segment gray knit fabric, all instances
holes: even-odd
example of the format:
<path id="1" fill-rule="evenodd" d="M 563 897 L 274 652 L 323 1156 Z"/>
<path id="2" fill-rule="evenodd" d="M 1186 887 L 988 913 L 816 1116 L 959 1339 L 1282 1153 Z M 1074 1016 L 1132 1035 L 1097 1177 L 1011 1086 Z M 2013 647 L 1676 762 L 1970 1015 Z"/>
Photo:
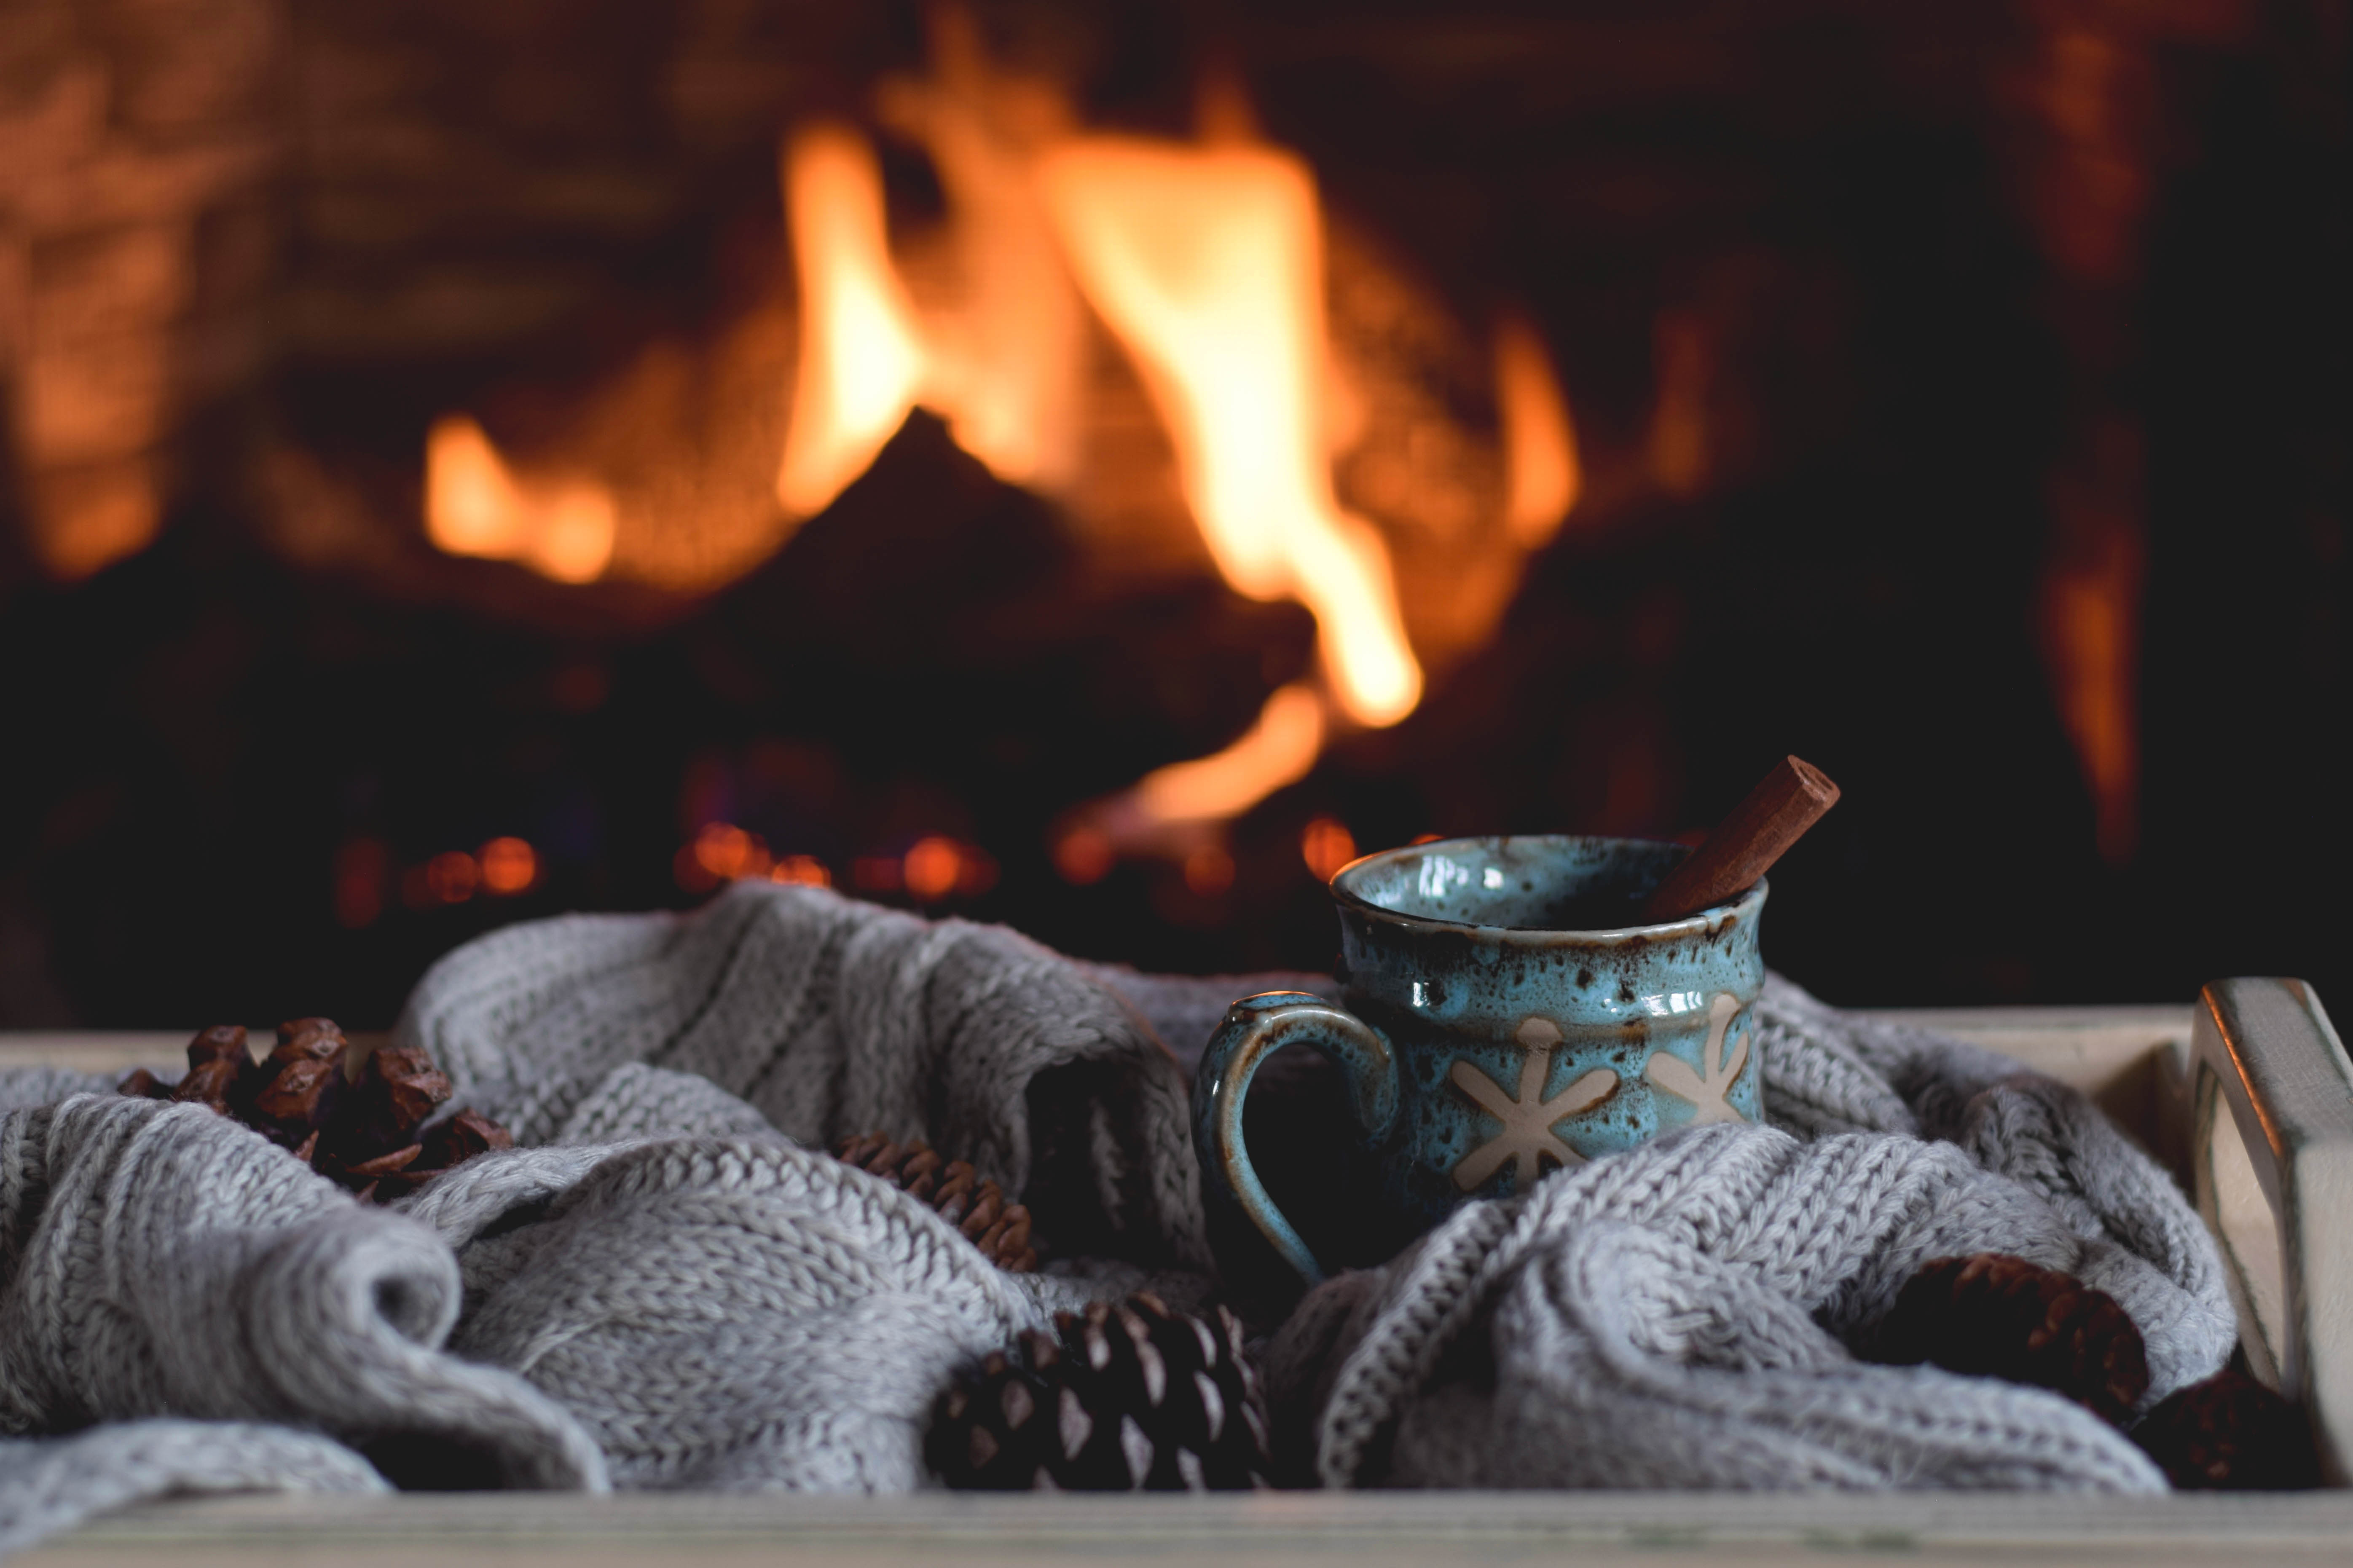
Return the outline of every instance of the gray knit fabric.
<path id="1" fill-rule="evenodd" d="M 1860 1130 L 1914 1134 L 1956 1144 L 1985 1168 L 2009 1177 L 2043 1200 L 2082 1237 L 2111 1239 L 2148 1262 L 2183 1294 L 2179 1314 L 2132 1310 L 2151 1351 L 2152 1401 L 2215 1370 L 2235 1342 L 2236 1328 L 2221 1261 L 2211 1237 L 2172 1179 L 2083 1094 L 1992 1052 L 1918 1029 L 1840 1012 L 1777 976 L 1769 979 L 1757 1012 L 1768 1113 L 1774 1123 L 1804 1138 Z M 2185 1375 L 2168 1381 L 2158 1368 L 2178 1359 Z"/>
<path id="2" fill-rule="evenodd" d="M 397 1028 L 401 1041 L 426 1047 L 458 1087 L 458 1100 L 505 1123 L 524 1144 L 554 1140 L 602 1093 L 611 1104 L 613 1069 L 633 1063 L 700 1076 L 743 1100 L 797 1143 L 821 1148 L 865 1131 L 929 1138 L 1016 1193 L 1028 1187 L 1033 1156 L 1045 1146 L 1070 1152 L 1062 1169 L 1091 1181 L 1092 1191 L 1057 1194 L 1115 1247 L 1154 1261 L 1208 1267 L 1184 1072 L 1137 1009 L 1082 968 L 1006 929 L 923 920 L 818 889 L 742 882 L 692 916 L 577 916 L 508 927 L 444 958 L 417 987 Z"/>
<path id="3" fill-rule="evenodd" d="M 614 1153 L 562 1193 L 537 1222 L 468 1248 L 468 1309 L 450 1346 L 459 1354 L 514 1370 L 586 1424 L 621 1487 L 894 1492 L 922 1484 L 921 1439 L 934 1401 L 955 1370 L 1045 1321 L 1033 1293 L 991 1265 L 931 1209 L 876 1177 L 771 1138 L 650 1142 Z M 480 1179 L 499 1179 L 498 1167 L 538 1163 L 529 1152 L 486 1164 Z"/>
<path id="4" fill-rule="evenodd" d="M 1772 1128 L 1706 1127 L 1550 1179 L 1524 1199 L 1469 1206 L 1385 1269 L 1335 1280 L 1295 1314 L 1272 1349 L 1269 1375 L 1291 1421 L 1306 1420 L 1315 1476 L 1326 1486 L 2041 1488 L 2162 1490 L 2161 1476 L 2124 1436 L 2065 1400 L 2028 1388 L 1856 1362 L 1836 1336 L 1868 1326 L 1917 1265 L 1936 1257 L 1997 1249 L 2074 1273 L 2120 1297 L 2139 1321 L 2196 1316 L 2196 1306 L 2146 1262 L 2113 1243 L 2077 1237 L 2052 1210 L 1953 1148 L 1890 1135 L 1846 1134 L 1808 1146 Z M 2185 1334 L 2151 1344 L 2153 1371 L 2167 1386 L 2216 1371 L 2221 1354 L 2189 1361 Z"/>
<path id="5" fill-rule="evenodd" d="M 1189 1076 L 1234 1001 L 1253 994 L 1274 991 L 1305 992 L 1338 1003 L 1345 990 L 1332 976 L 1293 972 L 1279 972 L 1201 977 L 1146 974 L 1124 965 L 1080 963 L 1078 969 L 1116 993 L 1145 1017 Z"/>
<path id="6" fill-rule="evenodd" d="M 328 1438 L 280 1426 L 153 1419 L 125 1424 L 99 1426 L 72 1436 L 46 1440 L 0 1439 L 0 1555 L 5 1555 L 78 1524 L 93 1515 L 133 1501 L 182 1493 L 260 1491 L 380 1493 L 391 1489 L 362 1456 Z"/>
<path id="7" fill-rule="evenodd" d="M 1906 1279 L 1931 1258 L 1998 1250 L 2073 1274 L 2116 1298 L 2143 1332 L 2152 1377 L 2148 1403 L 2220 1369 L 2235 1341 L 2235 1323 L 2212 1242 L 2172 1182 L 2078 1093 L 1988 1052 L 1903 1027 L 1840 1014 L 1776 977 L 1757 1007 L 1768 1112 L 1780 1128 L 1700 1128 L 1551 1177 L 1521 1199 L 1470 1205 L 1386 1268 L 1333 1280 L 1301 1306 L 1272 1346 L 1269 1375 L 1283 1423 L 1324 1485 L 1548 1487 L 1968 1487 L 2162 1489 L 2162 1478 L 2126 1439 L 2070 1403 L 2030 1389 L 1855 1361 L 1842 1343 L 1867 1336 Z"/>
<path id="8" fill-rule="evenodd" d="M 1178 1050 L 1189 1058 L 1234 994 L 1310 984 L 1298 976 L 1177 980 L 1071 963 L 1007 931 L 922 921 L 812 890 L 743 885 L 691 916 L 575 917 L 507 929 L 450 954 L 421 982 L 399 1026 L 458 1082 L 458 1102 L 506 1121 L 528 1146 L 476 1159 L 389 1212 L 359 1205 L 258 1136 L 203 1110 L 96 1095 L 79 1074 L 0 1074 L 0 1551 L 121 1500 L 181 1487 L 373 1485 L 362 1448 L 384 1464 L 438 1445 L 475 1478 L 508 1485 L 896 1491 L 926 1484 L 919 1445 L 931 1405 L 956 1368 L 1059 1310 L 1148 1284 L 1186 1306 L 1211 1289 Z M 2214 1250 L 2177 1189 L 2079 1096 L 1968 1047 L 1840 1014 L 1775 981 L 1757 1013 L 1773 1128 L 1707 1128 L 1556 1175 L 1519 1201 L 1472 1205 L 1402 1258 L 1311 1295 L 1276 1339 L 1269 1368 L 1284 1422 L 1325 1484 L 2157 1487 L 2130 1444 L 2069 1405 L 2032 1391 L 1857 1363 L 1848 1352 L 1918 1263 L 1945 1253 L 1999 1248 L 2075 1271 L 2117 1296 L 2145 1332 L 2159 1393 L 2221 1364 L 2232 1328 Z M 923 1203 L 821 1152 L 839 1136 L 879 1130 L 970 1159 L 1039 1211 L 1044 1269 L 1006 1277 Z"/>
<path id="9" fill-rule="evenodd" d="M 0 1113 L 23 1108 L 53 1105 L 75 1094 L 111 1092 L 116 1083 L 111 1075 L 85 1073 L 56 1068 L 28 1068 L 0 1072 Z"/>
<path id="10" fill-rule="evenodd" d="M 469 1453 L 486 1478 L 512 1486 L 604 1489 L 605 1458 L 575 1418 L 511 1373 L 462 1361 L 439 1350 L 460 1308 L 458 1263 L 448 1247 L 418 1223 L 359 1204 L 264 1140 L 204 1109 L 120 1098 L 110 1092 L 0 1114 L 0 1433 L 77 1436 L 0 1447 L 0 1542 L 31 1540 L 99 1508 L 174 1489 L 274 1485 L 351 1489 L 375 1473 L 348 1445 L 425 1444 Z"/>

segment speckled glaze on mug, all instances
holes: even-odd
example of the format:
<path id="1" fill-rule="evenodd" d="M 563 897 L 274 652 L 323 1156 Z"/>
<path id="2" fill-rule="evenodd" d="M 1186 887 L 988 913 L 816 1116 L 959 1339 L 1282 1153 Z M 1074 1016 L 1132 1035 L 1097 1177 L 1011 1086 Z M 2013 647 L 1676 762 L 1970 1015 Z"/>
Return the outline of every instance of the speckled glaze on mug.
<path id="1" fill-rule="evenodd" d="M 1760 1120 L 1760 1072 L 1748 1022 L 1765 977 L 1757 931 L 1768 888 L 1762 880 L 1737 900 L 1674 922 L 1598 930 L 1559 929 L 1599 900 L 1620 898 L 1630 910 L 1688 851 L 1672 843 L 1578 837 L 1533 836 L 1448 840 L 1375 854 L 1344 868 L 1330 883 L 1342 926 L 1344 1009 L 1303 993 L 1274 993 L 1238 1001 L 1206 1050 L 1193 1089 L 1194 1132 L 1211 1200 L 1236 1203 L 1310 1284 L 1324 1277 L 1312 1251 L 1269 1198 L 1243 1147 L 1241 1109 L 1251 1079 L 1267 1055 L 1294 1043 L 1318 1049 L 1339 1068 L 1384 1181 L 1378 1199 L 1413 1231 L 1428 1228 L 1465 1200 L 1523 1192 L 1546 1170 L 1582 1163 L 1694 1122 Z"/>

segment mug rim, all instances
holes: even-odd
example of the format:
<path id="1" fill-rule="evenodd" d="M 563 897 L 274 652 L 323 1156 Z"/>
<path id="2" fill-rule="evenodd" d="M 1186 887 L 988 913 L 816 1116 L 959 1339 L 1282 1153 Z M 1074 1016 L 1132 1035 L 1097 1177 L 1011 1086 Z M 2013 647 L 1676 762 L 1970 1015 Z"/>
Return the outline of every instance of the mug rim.
<path id="1" fill-rule="evenodd" d="M 1345 885 L 1368 868 L 1408 855 L 1440 850 L 1451 846 L 1497 845 L 1507 842 L 1603 845 L 1640 845 L 1690 849 L 1672 841 L 1610 836 L 1558 834 L 1499 834 L 1471 836 L 1399 846 L 1363 856 L 1340 868 L 1328 880 L 1327 890 L 1343 911 L 1353 911 L 1379 923 L 1417 930 L 1451 932 L 1529 946 L 1616 945 L 1706 934 L 1732 919 L 1754 912 L 1764 901 L 1769 889 L 1768 879 L 1761 878 L 1738 897 L 1669 922 L 1582 930 L 1498 926 L 1413 914 L 1374 902 Z"/>

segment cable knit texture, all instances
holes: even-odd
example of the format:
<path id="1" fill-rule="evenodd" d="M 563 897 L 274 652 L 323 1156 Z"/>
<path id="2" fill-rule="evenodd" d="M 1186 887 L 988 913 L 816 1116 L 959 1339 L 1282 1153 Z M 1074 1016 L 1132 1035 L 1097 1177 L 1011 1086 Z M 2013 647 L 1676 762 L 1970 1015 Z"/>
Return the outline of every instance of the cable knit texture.
<path id="1" fill-rule="evenodd" d="M 934 1401 L 959 1367 L 1060 1310 L 1149 1285 L 1182 1306 L 1211 1289 L 1182 1068 L 1234 994 L 1331 983 L 1283 975 L 1187 981 L 1071 963 L 1007 931 L 920 920 L 808 889 L 741 885 L 690 916 L 573 917 L 506 929 L 449 954 L 418 984 L 398 1030 L 445 1067 L 463 1105 L 506 1121 L 524 1146 L 476 1158 L 388 1211 L 361 1205 L 259 1136 L 203 1109 L 113 1097 L 104 1080 L 43 1068 L 0 1076 L 0 1551 L 66 1527 L 94 1510 L 172 1489 L 259 1486 L 353 1489 L 438 1474 L 508 1486 L 900 1491 L 924 1485 L 920 1438 Z M 2174 1185 L 2079 1095 L 1979 1050 L 1839 1013 L 1774 980 L 1755 1014 L 1773 1127 L 1707 1127 L 1556 1175 L 1520 1200 L 1470 1205 L 1398 1259 L 1310 1294 L 1276 1336 L 1267 1365 L 1282 1434 L 1324 1485 L 2160 1488 L 2158 1474 L 2115 1433 L 2053 1395 L 1926 1371 L 1863 1365 L 1848 1353 L 1920 1262 L 1950 1253 L 2000 1249 L 2079 1274 L 2119 1299 L 2147 1339 L 2154 1398 L 2221 1365 L 2233 1331 L 2215 1251 Z M 1037 1209 L 1044 1269 L 1005 1276 L 923 1202 L 818 1152 L 846 1133 L 919 1137 L 976 1165 Z"/>
<path id="2" fill-rule="evenodd" d="M 1093 1191 L 1055 1194 L 1087 1206 L 1090 1232 L 1147 1260 L 1208 1267 L 1198 1171 L 1190 1148 L 1186 1075 L 1138 1011 L 1094 974 L 1008 930 L 949 921 L 935 923 L 817 889 L 742 882 L 691 916 L 578 916 L 508 927 L 448 955 L 419 984 L 397 1028 L 401 1043 L 425 1046 L 456 1086 L 457 1100 L 506 1124 L 523 1144 L 553 1140 L 600 1096 L 612 1099 L 614 1068 L 633 1064 L 696 1075 L 737 1097 L 794 1142 L 818 1148 L 864 1131 L 929 1139 L 1018 1194 L 1029 1186 L 1033 1153 L 1046 1146 L 1073 1151 L 1065 1171 L 1090 1178 Z"/>
<path id="3" fill-rule="evenodd" d="M 2163 1490 L 2162 1476 L 2123 1436 L 2067 1401 L 2034 1389 L 1856 1362 L 1845 1349 L 1885 1315 L 1905 1280 L 1933 1258 L 2004 1252 L 2073 1274 L 2116 1297 L 2145 1335 L 2151 1375 L 2148 1403 L 2220 1369 L 2235 1341 L 2235 1325 L 2212 1243 L 2170 1181 L 2080 1094 L 1992 1054 L 1913 1030 L 1840 1014 L 1776 977 L 1757 1009 L 1769 1113 L 1782 1127 L 1703 1127 L 1552 1176 L 1523 1198 L 1468 1206 L 1385 1268 L 1342 1277 L 1309 1298 L 1275 1340 L 1268 1375 L 1290 1445 L 1324 1486 L 2033 1488 Z"/>
<path id="4" fill-rule="evenodd" d="M 933 1402 L 957 1369 L 1046 1321 L 1033 1295 L 993 1266 L 934 1212 L 879 1178 L 773 1138 L 650 1142 L 612 1155 L 561 1194 L 538 1222 L 471 1246 L 467 1258 L 468 1310 L 451 1345 L 460 1354 L 516 1370 L 588 1425 L 620 1486 L 717 1489 L 904 1490 L 922 1482 L 921 1441 Z M 533 1152 L 481 1163 L 480 1180 L 498 1179 L 501 1167 L 543 1165 L 544 1155 Z"/>
<path id="5" fill-rule="evenodd" d="M 167 1494 L 261 1490 L 377 1494 L 391 1489 L 359 1454 L 326 1437 L 279 1426 L 153 1419 L 98 1426 L 73 1436 L 48 1440 L 0 1439 L 0 1554 L 9 1553 L 65 1530 L 97 1513 L 134 1501 Z"/>

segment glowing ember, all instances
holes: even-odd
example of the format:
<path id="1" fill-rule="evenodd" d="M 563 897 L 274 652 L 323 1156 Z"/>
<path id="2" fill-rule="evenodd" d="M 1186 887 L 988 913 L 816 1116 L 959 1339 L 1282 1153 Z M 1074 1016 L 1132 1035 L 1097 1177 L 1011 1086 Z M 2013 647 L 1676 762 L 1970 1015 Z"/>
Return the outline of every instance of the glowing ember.
<path id="1" fill-rule="evenodd" d="M 433 857 L 424 868 L 426 887 L 433 899 L 447 904 L 460 903 L 471 898 L 480 881 L 479 867 L 473 858 L 461 851 L 447 851 Z"/>
<path id="2" fill-rule="evenodd" d="M 863 891 L 899 891 L 904 887 L 904 867 L 902 858 L 896 856 L 860 856 L 852 860 L 851 878 L 854 886 Z"/>
<path id="3" fill-rule="evenodd" d="M 831 887 L 832 878 L 829 869 L 820 861 L 810 855 L 788 855 L 779 859 L 770 872 L 771 880 L 791 885 L 823 888 Z"/>
<path id="4" fill-rule="evenodd" d="M 1495 383 L 1509 478 L 1504 520 L 1512 537 L 1525 549 L 1536 549 L 1548 542 L 1577 500 L 1583 479 L 1567 405 L 1543 339 L 1525 316 L 1514 311 L 1498 321 L 1495 342 Z"/>
<path id="5" fill-rule="evenodd" d="M 1109 875 L 1117 862 L 1117 847 L 1110 834 L 1099 826 L 1082 822 L 1069 828 L 1052 845 L 1055 868 L 1066 881 L 1078 886 L 1092 885 Z"/>
<path id="6" fill-rule="evenodd" d="M 693 846 L 694 859 L 701 868 L 718 880 L 730 880 L 744 877 L 766 877 L 773 868 L 773 859 L 763 839 L 730 823 L 715 822 L 700 830 Z"/>
<path id="7" fill-rule="evenodd" d="M 1338 510 L 1325 458 L 1322 224 L 1312 174 L 1297 157 L 1266 147 L 1203 149 L 1137 140 L 1085 137 L 1048 153 L 1039 173 L 1049 208 L 1082 290 L 1137 363 L 1176 447 L 1182 489 L 1220 570 L 1240 592 L 1257 598 L 1293 596 L 1315 613 L 1325 668 L 1340 708 L 1359 723 L 1387 725 L 1405 717 L 1419 700 L 1422 675 L 1405 637 L 1382 543 L 1368 524 Z"/>
<path id="8" fill-rule="evenodd" d="M 922 839 L 910 849 L 903 860 L 902 876 L 905 889 L 921 901 L 937 901 L 954 891 L 963 862 L 957 845 L 951 839 L 936 836 Z"/>
<path id="9" fill-rule="evenodd" d="M 478 855 L 482 886 L 487 892 L 498 896 L 511 896 L 526 891 L 538 880 L 538 856 L 527 841 L 514 837 L 500 837 L 482 844 Z"/>
<path id="10" fill-rule="evenodd" d="M 1340 869 L 1356 858 L 1356 847 L 1353 836 L 1345 825 L 1330 816 L 1318 816 L 1308 823 L 1302 837 L 1302 856 L 1308 868 L 1318 879 L 1327 881 Z"/>
<path id="11" fill-rule="evenodd" d="M 361 837 L 346 840 L 337 850 L 334 869 L 334 906 L 338 922 L 348 929 L 361 929 L 372 924 L 382 913 L 389 862 L 385 844 L 374 838 Z"/>
<path id="12" fill-rule="evenodd" d="M 866 468 L 911 411 L 924 377 L 925 357 L 913 316 L 889 255 L 880 171 L 871 146 L 854 131 L 837 125 L 818 125 L 791 137 L 780 160 L 785 203 L 802 297 L 802 343 L 791 424 L 776 482 L 777 498 L 787 512 L 801 518 L 819 510 Z"/>
<path id="13" fill-rule="evenodd" d="M 694 837 L 681 847 L 673 860 L 674 876 L 681 887 L 691 892 L 707 892 L 723 882 L 744 879 L 807 879 L 801 876 L 776 876 L 778 864 L 763 837 L 725 821 L 711 821 L 698 830 Z M 823 866 L 805 857 L 794 857 L 792 860 L 805 868 L 813 867 L 817 877 L 826 876 Z"/>
<path id="14" fill-rule="evenodd" d="M 1183 877 L 1187 889 L 1198 896 L 1213 897 L 1229 889 L 1235 879 L 1235 867 L 1230 854 L 1219 845 L 1203 845 L 1193 849 L 1183 861 Z"/>
<path id="15" fill-rule="evenodd" d="M 460 414 L 438 419 L 428 432 L 426 471 L 426 521 L 430 541 L 448 553 L 520 562 L 559 582 L 586 583 L 599 577 L 611 559 L 617 522 L 613 496 L 599 484 L 579 479 L 537 483 L 522 481 L 512 473 L 478 421 Z"/>

